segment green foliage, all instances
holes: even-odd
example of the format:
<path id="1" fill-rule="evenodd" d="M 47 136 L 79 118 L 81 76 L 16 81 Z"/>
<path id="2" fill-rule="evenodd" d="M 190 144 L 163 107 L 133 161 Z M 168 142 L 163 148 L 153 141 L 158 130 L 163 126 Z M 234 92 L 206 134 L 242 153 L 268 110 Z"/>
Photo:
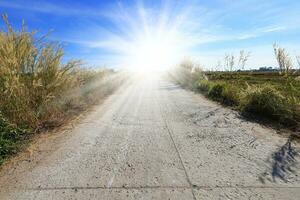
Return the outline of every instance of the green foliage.
<path id="1" fill-rule="evenodd" d="M 227 105 L 234 106 L 238 105 L 240 100 L 240 93 L 239 88 L 230 84 L 225 84 L 225 86 L 222 92 L 222 102 Z"/>
<path id="2" fill-rule="evenodd" d="M 223 104 L 236 107 L 241 113 L 249 115 L 249 114 L 263 117 L 269 119 L 293 130 L 299 129 L 300 123 L 300 92 L 299 71 L 295 71 L 287 76 L 282 75 L 277 72 L 250 72 L 243 71 L 241 72 L 203 72 L 197 77 L 188 79 L 189 83 L 185 83 L 185 85 L 193 85 L 195 90 L 204 94 L 209 98 L 222 103 Z"/>
<path id="3" fill-rule="evenodd" d="M 13 126 L 14 125 L 9 124 L 9 122 L 5 119 L 1 113 L 0 114 L 0 166 L 4 161 L 6 157 L 15 153 L 16 153 L 20 145 L 19 144 L 21 140 L 23 140 L 27 132 L 25 129 L 21 129 Z"/>
<path id="4" fill-rule="evenodd" d="M 222 95 L 225 88 L 224 84 L 219 83 L 215 83 L 209 90 L 208 92 L 208 96 L 214 100 L 222 100 L 223 95 Z"/>
<path id="5" fill-rule="evenodd" d="M 212 85 L 213 84 L 209 81 L 204 79 L 203 80 L 199 80 L 197 83 L 196 88 L 196 90 L 206 93 L 208 93 L 208 92 L 210 89 Z"/>
<path id="6" fill-rule="evenodd" d="M 214 100 L 219 101 L 224 104 L 234 106 L 232 105 L 237 105 L 239 101 L 239 92 L 237 88 L 227 83 L 223 82 L 215 83 L 208 81 L 207 81 L 200 87 L 202 87 L 202 91 L 207 91 L 207 93 L 208 97 Z"/>
<path id="7" fill-rule="evenodd" d="M 267 117 L 272 119 L 279 120 L 283 119 L 291 115 L 291 113 L 286 102 L 286 100 L 282 94 L 272 86 L 270 85 L 265 85 L 258 87 L 254 86 L 250 86 L 243 92 L 240 104 L 241 111 L 244 113 L 252 113 L 257 114 L 261 116 Z"/>

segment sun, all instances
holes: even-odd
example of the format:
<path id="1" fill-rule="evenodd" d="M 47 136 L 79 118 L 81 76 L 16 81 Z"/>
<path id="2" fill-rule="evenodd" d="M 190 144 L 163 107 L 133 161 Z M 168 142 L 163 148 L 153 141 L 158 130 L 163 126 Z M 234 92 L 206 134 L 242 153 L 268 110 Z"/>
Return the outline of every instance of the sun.
<path id="1" fill-rule="evenodd" d="M 178 9 L 175 15 L 167 2 L 162 5 L 162 8 L 157 9 L 150 9 L 144 6 L 141 0 L 133 9 L 125 7 L 121 3 L 111 19 L 114 25 L 113 31 L 107 30 L 106 33 L 107 35 L 105 40 L 98 43 L 96 45 L 105 48 L 110 54 L 112 51 L 113 55 L 111 58 L 118 68 L 129 69 L 136 71 L 165 71 L 177 64 L 184 58 L 190 47 L 191 41 L 191 35 L 185 32 L 187 29 L 185 24 L 186 20 L 185 14 L 188 13 L 185 9 Z"/>
<path id="2" fill-rule="evenodd" d="M 176 38 L 171 33 L 165 32 L 160 32 L 162 33 L 158 34 L 141 35 L 136 38 L 138 39 L 134 41 L 133 40 L 127 53 L 127 59 L 126 64 L 129 68 L 140 71 L 162 71 L 166 70 L 174 64 L 179 56 L 179 50 L 176 44 Z"/>

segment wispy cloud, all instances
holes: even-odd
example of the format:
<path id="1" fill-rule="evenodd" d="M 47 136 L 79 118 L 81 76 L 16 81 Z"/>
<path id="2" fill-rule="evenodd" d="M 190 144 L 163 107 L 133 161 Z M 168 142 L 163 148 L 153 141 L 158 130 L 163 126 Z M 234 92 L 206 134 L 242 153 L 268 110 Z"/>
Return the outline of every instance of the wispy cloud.
<path id="1" fill-rule="evenodd" d="M 272 26 L 270 27 L 266 27 L 261 31 L 264 33 L 277 32 L 282 31 L 286 29 L 286 27 L 282 26 Z"/>
<path id="2" fill-rule="evenodd" d="M 71 5 L 63 5 L 55 4 L 43 1 L 34 1 L 28 0 L 30 1 L 19 0 L 15 0 L 17 1 L 0 1 L 0 7 L 29 11 L 33 12 L 46 13 L 54 15 L 65 15 L 80 16 L 78 15 L 85 16 L 103 16 L 101 10 L 97 10 L 92 8 L 84 7 L 79 7 L 77 8 Z"/>
<path id="3" fill-rule="evenodd" d="M 266 26 L 268 27 L 259 28 L 254 30 L 250 30 L 246 31 L 249 33 L 241 34 L 241 35 L 237 37 L 237 39 L 242 40 L 251 39 L 259 37 L 262 37 L 270 33 L 279 32 L 285 30 L 285 27 L 281 26 Z"/>

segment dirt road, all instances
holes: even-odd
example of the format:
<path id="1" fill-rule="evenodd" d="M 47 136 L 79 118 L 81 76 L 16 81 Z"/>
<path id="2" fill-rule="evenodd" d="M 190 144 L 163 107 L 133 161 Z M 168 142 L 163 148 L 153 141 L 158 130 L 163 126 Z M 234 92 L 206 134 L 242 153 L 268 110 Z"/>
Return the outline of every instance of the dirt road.
<path id="1" fill-rule="evenodd" d="M 198 95 L 183 89 L 164 80 L 144 77 L 109 97 L 103 104 L 98 106 L 85 118 L 78 123 L 66 135 L 62 134 L 37 145 L 34 155 L 30 159 L 19 162 L 14 169 L 2 171 L 0 181 L 0 199 L 136 199 L 176 199 L 180 200 L 221 199 L 300 199 L 300 192 L 299 145 L 287 142 L 287 138 L 280 136 L 273 130 L 248 121 L 239 116 L 236 112 L 225 108 Z"/>

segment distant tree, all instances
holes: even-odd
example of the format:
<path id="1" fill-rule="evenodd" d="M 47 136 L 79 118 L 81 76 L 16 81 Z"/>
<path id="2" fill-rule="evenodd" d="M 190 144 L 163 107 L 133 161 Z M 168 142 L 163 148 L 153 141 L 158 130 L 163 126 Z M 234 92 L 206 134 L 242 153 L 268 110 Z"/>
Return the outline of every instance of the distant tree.
<path id="1" fill-rule="evenodd" d="M 221 61 L 219 59 L 215 67 L 216 69 L 216 71 L 220 71 L 222 66 L 221 65 Z"/>
<path id="2" fill-rule="evenodd" d="M 229 60 L 230 56 L 227 54 L 226 53 L 224 59 L 224 63 L 225 69 L 224 69 L 226 72 L 229 68 Z"/>
<path id="3" fill-rule="evenodd" d="M 232 73 L 234 66 L 235 62 L 235 58 L 233 54 L 231 54 L 230 58 L 229 56 L 229 62 L 230 70 Z"/>
<path id="4" fill-rule="evenodd" d="M 246 63 L 248 60 L 250 56 L 250 52 L 245 53 L 244 49 L 243 51 L 242 49 L 240 52 L 238 64 L 238 68 L 244 70 Z"/>
<path id="5" fill-rule="evenodd" d="M 225 54 L 224 61 L 225 63 L 224 64 L 226 69 L 225 70 L 233 71 L 234 66 L 235 62 L 235 58 L 233 54 Z"/>
<path id="6" fill-rule="evenodd" d="M 250 52 L 246 52 L 243 50 L 242 49 L 239 53 L 239 57 L 235 57 L 234 54 L 225 54 L 224 61 L 225 70 L 234 71 L 235 69 L 235 68 L 240 70 L 244 70 L 246 63 L 248 60 L 250 56 Z M 236 62 L 235 58 L 239 58 L 238 59 Z M 235 65 L 236 63 L 236 67 Z"/>
<path id="7" fill-rule="evenodd" d="M 300 56 L 296 56 L 296 59 L 299 66 L 300 68 Z"/>
<path id="8" fill-rule="evenodd" d="M 275 43 L 274 42 L 273 47 L 274 51 L 277 62 L 278 62 L 280 73 L 284 73 L 284 74 L 288 75 L 292 67 L 292 61 L 289 55 L 285 50 L 285 49 L 280 47 Z"/>

